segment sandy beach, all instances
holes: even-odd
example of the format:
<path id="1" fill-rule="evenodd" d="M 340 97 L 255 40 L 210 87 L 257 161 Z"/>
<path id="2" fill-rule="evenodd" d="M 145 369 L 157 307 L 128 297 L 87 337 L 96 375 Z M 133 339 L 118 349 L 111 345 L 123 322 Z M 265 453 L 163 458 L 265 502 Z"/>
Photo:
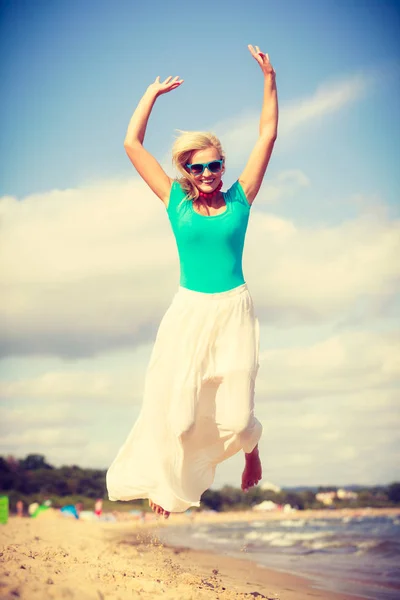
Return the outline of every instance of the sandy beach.
<path id="1" fill-rule="evenodd" d="M 354 600 L 358 597 L 316 589 L 310 580 L 257 566 L 250 561 L 231 558 L 227 556 L 162 545 L 157 535 L 161 528 L 187 521 L 187 517 L 176 517 L 175 522 L 160 520 L 144 524 L 126 518 L 116 523 L 78 521 L 62 517 L 55 511 L 49 511 L 48 515 L 37 519 L 12 517 L 7 524 L 0 527 L 0 598 L 10 600 L 17 598 L 33 600 L 59 599 L 94 600 L 112 600 L 164 598 L 170 600 L 233 600 L 257 598 L 266 598 L 270 600 Z M 195 520 L 247 519 L 250 515 L 241 512 L 221 515 L 196 515 Z M 331 511 L 316 511 L 314 516 L 334 516 Z M 279 516 L 275 513 L 262 517 L 275 519 Z M 293 514 L 288 518 L 298 518 L 300 514 Z"/>

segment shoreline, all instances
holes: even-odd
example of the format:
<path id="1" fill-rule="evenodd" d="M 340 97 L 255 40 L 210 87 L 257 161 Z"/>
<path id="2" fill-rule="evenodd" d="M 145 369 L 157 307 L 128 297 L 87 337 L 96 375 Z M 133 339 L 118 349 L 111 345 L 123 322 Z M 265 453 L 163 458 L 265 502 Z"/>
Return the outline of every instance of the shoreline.
<path id="1" fill-rule="evenodd" d="M 168 522 L 161 519 L 142 524 L 137 520 L 124 518 L 116 522 L 91 522 L 65 518 L 52 511 L 45 516 L 34 519 L 11 517 L 9 523 L 0 527 L 0 597 L 9 600 L 19 597 L 23 600 L 56 600 L 64 598 L 74 600 L 125 600 L 133 598 L 148 600 L 159 597 L 168 600 L 249 600 L 255 598 L 277 600 L 364 600 L 364 597 L 321 589 L 314 579 L 262 566 L 246 558 L 235 558 L 219 553 L 163 544 L 157 537 L 165 527 L 190 523 L 191 516 L 179 516 Z M 234 520 L 250 520 L 248 514 L 238 513 L 196 514 L 194 523 Z M 293 514 L 280 514 L 280 519 L 299 518 Z M 312 511 L 311 517 L 320 518 L 322 511 Z M 348 508 L 345 515 L 336 513 L 336 517 L 349 516 Z M 259 521 L 264 515 L 252 515 Z M 306 511 L 302 511 L 302 518 L 306 517 Z M 400 514 L 400 508 L 394 513 Z M 271 515 L 263 517 L 271 519 Z"/>
<path id="2" fill-rule="evenodd" d="M 214 522 L 218 523 L 239 522 L 293 520 L 334 519 L 386 516 L 400 516 L 400 505 L 399 507 L 381 508 L 374 508 L 370 507 L 364 508 L 322 509 L 318 509 L 300 510 L 286 513 L 278 510 L 257 512 L 252 510 L 218 512 L 214 511 L 196 511 L 181 513 L 171 513 L 168 520 L 158 517 L 150 511 L 146 513 L 145 524 L 150 525 L 156 522 L 162 524 L 176 526 L 192 523 L 207 523 Z M 128 512 L 116 510 L 106 514 L 113 514 L 118 522 L 123 522 L 140 521 L 140 516 L 136 514 L 134 515 Z"/>
<path id="3" fill-rule="evenodd" d="M 278 510 L 268 511 L 256 511 L 252 510 L 246 511 L 235 511 L 215 513 L 198 513 L 201 517 L 201 521 L 215 519 L 220 522 L 242 521 L 243 520 L 250 521 L 273 520 L 291 520 L 332 519 L 384 516 L 400 516 L 400 507 L 382 508 L 376 508 L 368 507 L 366 508 L 321 509 L 298 510 L 286 513 Z M 173 515 L 174 519 L 177 516 Z"/>

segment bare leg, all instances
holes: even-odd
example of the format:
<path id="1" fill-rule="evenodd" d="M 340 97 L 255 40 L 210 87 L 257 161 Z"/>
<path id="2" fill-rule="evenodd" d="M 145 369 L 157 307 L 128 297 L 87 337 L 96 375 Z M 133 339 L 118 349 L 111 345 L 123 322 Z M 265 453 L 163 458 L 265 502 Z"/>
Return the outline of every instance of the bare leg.
<path id="1" fill-rule="evenodd" d="M 167 519 L 169 517 L 170 513 L 162 508 L 162 507 L 156 504 L 149 499 L 149 505 L 154 512 L 159 515 L 162 516 Z"/>
<path id="2" fill-rule="evenodd" d="M 245 452 L 245 467 L 242 476 L 242 482 L 241 487 L 243 491 L 247 492 L 250 487 L 257 485 L 262 477 L 262 467 L 259 455 L 258 444 L 251 453 L 247 454 Z"/>

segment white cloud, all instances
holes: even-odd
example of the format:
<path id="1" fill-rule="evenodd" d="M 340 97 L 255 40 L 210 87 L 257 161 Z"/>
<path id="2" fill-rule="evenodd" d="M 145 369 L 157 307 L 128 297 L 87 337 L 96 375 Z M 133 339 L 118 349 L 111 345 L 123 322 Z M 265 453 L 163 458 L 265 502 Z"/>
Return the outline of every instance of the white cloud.
<path id="1" fill-rule="evenodd" d="M 115 348 L 132 347 L 153 339 L 160 320 L 178 285 L 178 258 L 172 234 L 163 205 L 144 185 L 136 182 L 107 184 L 71 191 L 57 192 L 29 197 L 19 202 L 6 197 L 1 204 L 3 225 L 1 265 L 3 291 L 0 307 L 0 320 L 3 332 L 3 354 L 53 354 L 61 356 L 85 356 Z M 288 324 L 324 321 L 359 310 L 360 303 L 379 314 L 382 302 L 386 303 L 397 291 L 400 267 L 396 257 L 400 254 L 400 224 L 381 215 L 363 215 L 334 227 L 305 228 L 285 219 L 255 209 L 252 213 L 244 259 L 245 272 L 262 319 Z M 305 183 L 305 176 L 299 173 L 289 175 L 285 173 L 280 183 L 283 187 Z M 279 177 L 274 185 L 279 196 Z"/>
<path id="2" fill-rule="evenodd" d="M 341 432 L 337 430 L 335 431 L 330 431 L 323 433 L 319 434 L 319 438 L 322 442 L 337 441 L 343 436 L 342 432 Z"/>
<path id="3" fill-rule="evenodd" d="M 398 392 L 398 382 L 391 388 L 365 389 L 360 380 L 360 387 L 356 391 L 348 392 L 339 391 L 334 395 L 322 391 L 315 395 L 311 394 L 301 402 L 284 402 L 278 397 L 257 405 L 256 411 L 264 427 L 264 434 L 260 444 L 261 454 L 264 464 L 264 478 L 283 485 L 318 484 L 333 484 L 340 485 L 354 483 L 365 484 L 388 483 L 398 478 L 398 468 L 400 417 L 400 400 Z M 287 380 L 298 375 L 288 369 Z M 227 466 L 220 477 L 227 477 Z M 306 473 L 301 467 L 306 466 Z"/>
<path id="4" fill-rule="evenodd" d="M 291 469 L 301 467 L 309 467 L 315 462 L 315 458 L 312 454 L 297 452 L 295 453 L 288 453 L 283 455 L 280 460 L 280 464 L 281 468 L 289 468 Z"/>
<path id="5" fill-rule="evenodd" d="M 87 422 L 88 418 L 75 408 L 66 402 L 58 402 L 54 403 L 36 403 L 32 406 L 20 408 L 16 406 L 0 407 L 0 414 L 1 432 L 7 432 L 34 428 L 37 429 L 51 427 L 64 427 L 81 426 Z M 8 397 L 9 401 L 13 397 Z"/>
<path id="6" fill-rule="evenodd" d="M 296 347 L 268 350 L 260 354 L 260 371 L 257 388 L 259 394 L 268 398 L 304 398 L 356 391 L 393 387 L 400 384 L 400 332 L 396 334 L 381 334 L 370 332 L 350 332 L 341 333 L 309 347 Z"/>
<path id="7" fill-rule="evenodd" d="M 375 82 L 377 76 L 372 73 L 367 74 L 359 73 L 320 85 L 315 92 L 301 99 L 296 99 L 292 104 L 280 106 L 279 123 L 279 148 L 283 148 L 297 131 L 307 124 L 308 130 L 324 117 L 339 111 L 363 97 Z M 247 112 L 216 124 L 212 129 L 218 132 L 229 160 L 227 164 L 231 167 L 242 167 L 244 161 L 248 156 L 257 138 L 260 115 L 258 111 Z"/>
<path id="8" fill-rule="evenodd" d="M 278 173 L 274 178 L 270 178 L 263 184 L 261 192 L 257 198 L 257 203 L 255 206 L 259 207 L 266 203 L 270 204 L 277 202 L 283 198 L 286 199 L 295 195 L 302 188 L 308 187 L 311 184 L 309 179 L 300 169 L 291 169 Z"/>
<path id="9" fill-rule="evenodd" d="M 264 403 L 268 414 L 271 401 L 300 400 L 360 392 L 364 394 L 360 408 L 353 402 L 353 410 L 360 409 L 366 416 L 378 408 L 386 414 L 393 412 L 394 406 L 387 390 L 400 383 L 400 335 L 365 332 L 346 331 L 332 336 L 312 345 L 301 345 L 265 350 L 260 353 L 260 368 L 256 387 L 258 407 L 262 416 Z M 40 410 L 31 412 L 24 409 L 14 410 L 12 422 L 43 423 L 43 414 L 56 424 L 69 417 L 65 412 L 69 406 L 71 415 L 80 407 L 132 406 L 141 404 L 147 362 L 143 358 L 139 361 L 128 354 L 128 359 L 120 355 L 121 365 L 117 370 L 111 365 L 101 373 L 95 372 L 96 359 L 81 361 L 78 370 L 65 366 L 63 370 L 51 370 L 29 377 L 5 381 L 2 385 L 2 397 L 7 406 L 18 400 L 42 402 L 54 407 L 48 411 Z M 322 415 L 302 415 L 298 422 L 304 429 L 319 429 L 327 417 Z M 379 390 L 386 390 L 384 395 L 379 395 Z M 8 422 L 3 414 L 3 422 Z"/>
<path id="10" fill-rule="evenodd" d="M 325 415 L 307 414 L 301 416 L 298 421 L 298 426 L 303 429 L 315 430 L 319 430 L 325 427 L 328 423 L 328 417 Z"/>
<path id="11" fill-rule="evenodd" d="M 363 97 L 373 82 L 372 77 L 362 74 L 355 74 L 344 79 L 326 83 L 318 87 L 314 94 L 301 100 L 297 100 L 292 104 L 288 106 L 284 106 L 280 115 L 281 118 L 280 135 L 286 135 L 304 124 L 340 110 L 346 106 Z"/>
<path id="12" fill-rule="evenodd" d="M 400 264 L 396 257 L 400 255 L 400 221 L 391 221 L 382 216 L 372 214 L 362 215 L 332 227 L 326 225 L 314 228 L 298 227 L 295 223 L 254 210 L 249 228 L 245 258 L 245 270 L 261 317 L 266 320 L 290 324 L 322 321 L 346 316 L 367 310 L 378 316 L 388 299 L 396 296 L 399 289 Z"/>
<path id="13" fill-rule="evenodd" d="M 59 429 L 49 428 L 36 428 L 33 430 L 27 430 L 21 433 L 14 432 L 2 435 L 0 446 L 0 452 L 3 448 L 7 448 L 11 450 L 26 447 L 31 449 L 36 448 L 51 450 L 55 447 L 60 448 L 64 447 L 68 448 L 75 445 L 85 446 L 88 441 L 86 434 L 78 430 L 71 430 L 63 428 Z"/>
<path id="14" fill-rule="evenodd" d="M 79 397 L 100 399 L 109 396 L 111 385 L 110 379 L 106 375 L 81 372 L 48 372 L 36 378 L 28 380 L 7 382 L 1 386 L 1 395 L 10 398 L 16 397 L 35 398 L 60 398 Z"/>
<path id="15" fill-rule="evenodd" d="M 144 378 L 144 365 L 142 364 L 129 366 L 122 372 L 111 372 L 95 373 L 86 371 L 87 365 L 82 365 L 79 370 L 49 371 L 30 378 L 4 381 L 0 386 L 0 396 L 3 400 L 10 401 L 14 399 L 45 400 L 56 402 L 58 407 L 61 400 L 78 405 L 79 402 L 89 402 L 97 405 L 111 403 L 122 405 L 140 402 Z"/>
<path id="16" fill-rule="evenodd" d="M 65 356 L 86 355 L 106 348 L 138 344 L 151 336 L 161 315 L 178 284 L 178 269 L 175 245 L 163 206 L 144 184 L 135 181 L 128 183 L 108 182 L 78 190 L 55 191 L 45 194 L 27 197 L 22 202 L 6 197 L 1 203 L 3 226 L 1 265 L 3 292 L 0 305 L 5 353 L 54 353 Z"/>

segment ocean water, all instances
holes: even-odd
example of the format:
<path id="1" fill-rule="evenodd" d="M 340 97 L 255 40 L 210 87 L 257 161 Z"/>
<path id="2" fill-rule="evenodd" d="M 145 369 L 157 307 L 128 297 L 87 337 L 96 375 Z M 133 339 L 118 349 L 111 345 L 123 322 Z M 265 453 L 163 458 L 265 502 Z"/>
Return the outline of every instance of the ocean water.
<path id="1" fill-rule="evenodd" d="M 262 521 L 198 524 L 194 521 L 191 525 L 164 528 L 159 535 L 166 543 L 213 551 L 251 560 L 263 566 L 309 577 L 317 588 L 357 595 L 369 600 L 400 600 L 400 516 L 360 516 L 354 517 L 319 519 L 291 519 L 276 521 Z"/>

